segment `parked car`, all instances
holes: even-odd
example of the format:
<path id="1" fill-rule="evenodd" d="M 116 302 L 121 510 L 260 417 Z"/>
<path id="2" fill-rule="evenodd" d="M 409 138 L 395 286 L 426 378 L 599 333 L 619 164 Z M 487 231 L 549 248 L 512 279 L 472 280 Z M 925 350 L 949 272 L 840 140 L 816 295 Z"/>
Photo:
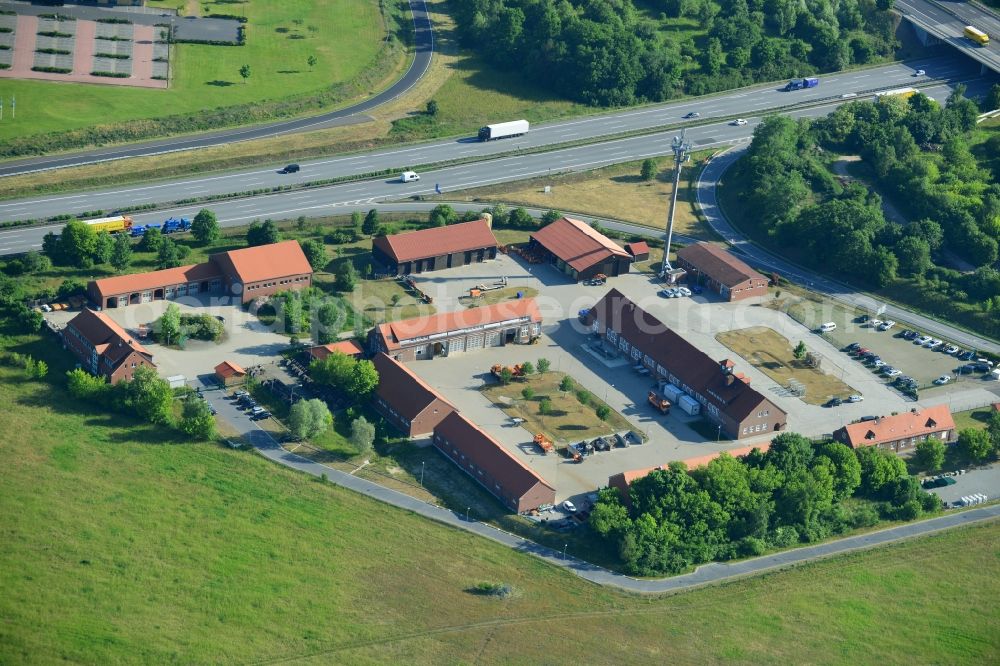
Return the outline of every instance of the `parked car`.
<path id="1" fill-rule="evenodd" d="M 930 336 L 923 335 L 918 337 L 914 341 L 914 343 L 920 345 L 925 345 L 933 340 Z"/>
<path id="2" fill-rule="evenodd" d="M 883 372 L 886 376 L 891 377 L 895 377 L 901 375 L 902 371 L 898 369 L 890 367 L 883 368 Z"/>
<path id="3" fill-rule="evenodd" d="M 896 322 L 892 320 L 888 320 L 883 322 L 879 325 L 878 330 L 883 331 L 888 331 L 896 325 Z"/>
<path id="4" fill-rule="evenodd" d="M 854 353 L 860 358 L 872 352 L 868 348 L 864 347 L 859 347 L 861 348 L 856 349 Z"/>
<path id="5" fill-rule="evenodd" d="M 700 294 L 703 292 L 703 288 L 701 286 L 697 285 L 692 285 L 690 288 L 694 295 L 695 294 Z"/>
<path id="6" fill-rule="evenodd" d="M 819 328 L 819 332 L 830 332 L 837 329 L 837 324 L 834 322 L 827 322 L 822 324 Z"/>
<path id="7" fill-rule="evenodd" d="M 875 318 L 876 319 L 870 319 L 868 323 L 871 328 L 876 329 L 883 324 L 883 321 L 879 319 Z"/>
<path id="8" fill-rule="evenodd" d="M 861 348 L 861 344 L 857 342 L 853 342 L 843 349 L 848 353 L 853 352 Z"/>
<path id="9" fill-rule="evenodd" d="M 835 407 L 839 406 L 843 404 L 843 400 L 837 397 L 833 397 L 824 405 L 827 407 Z"/>
<path id="10" fill-rule="evenodd" d="M 570 513 L 574 513 L 578 510 L 573 503 L 569 500 L 567 500 L 562 503 L 562 508 L 566 511 Z"/>
<path id="11" fill-rule="evenodd" d="M 730 124 L 734 126 L 746 126 L 749 122 L 745 119 L 740 118 L 733 121 Z"/>
<path id="12" fill-rule="evenodd" d="M 880 358 L 876 358 L 871 360 L 871 362 L 874 367 L 879 368 L 887 364 Z"/>
<path id="13" fill-rule="evenodd" d="M 925 70 L 921 69 L 916 69 L 912 75 L 914 77 L 924 76 L 926 74 Z"/>
<path id="14" fill-rule="evenodd" d="M 852 403 L 858 403 L 864 400 L 862 394 L 853 394 L 847 398 L 847 402 Z"/>
<path id="15" fill-rule="evenodd" d="M 263 410 L 259 412 L 255 412 L 252 416 L 253 420 L 264 420 L 271 417 L 271 412 Z"/>
<path id="16" fill-rule="evenodd" d="M 969 361 L 976 357 L 976 352 L 972 351 L 966 351 L 957 356 L 960 360 L 964 360 Z"/>
<path id="17" fill-rule="evenodd" d="M 907 340 L 911 340 L 918 336 L 917 332 L 909 329 L 905 329 L 899 333 L 900 337 Z"/>
<path id="18" fill-rule="evenodd" d="M 956 353 L 959 349 L 957 346 L 953 345 L 949 345 L 942 350 L 942 351 L 947 354 L 952 355 Z"/>
<path id="19" fill-rule="evenodd" d="M 981 372 L 983 373 L 988 372 L 991 368 L 990 364 L 977 362 L 978 363 L 971 364 L 973 371 L 977 372 Z"/>
<path id="20" fill-rule="evenodd" d="M 685 287 L 679 287 L 678 290 L 679 295 L 683 297 L 688 297 L 692 295 L 692 294 L 691 290 Z"/>
<path id="21" fill-rule="evenodd" d="M 934 384 L 939 385 L 943 385 L 948 383 L 952 378 L 948 375 L 942 375 L 933 381 Z"/>
<path id="22" fill-rule="evenodd" d="M 665 298 L 670 298 L 674 297 L 675 290 L 672 287 L 667 289 L 662 289 L 658 291 L 658 296 Z"/>

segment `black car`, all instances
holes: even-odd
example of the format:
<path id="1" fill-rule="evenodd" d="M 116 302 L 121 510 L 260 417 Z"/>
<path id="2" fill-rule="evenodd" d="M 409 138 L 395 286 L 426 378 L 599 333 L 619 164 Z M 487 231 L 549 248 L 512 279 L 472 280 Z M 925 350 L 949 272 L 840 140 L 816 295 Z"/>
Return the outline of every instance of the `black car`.
<path id="1" fill-rule="evenodd" d="M 843 403 L 842 399 L 836 397 L 829 400 L 825 405 L 827 407 L 836 407 L 842 405 Z"/>
<path id="2" fill-rule="evenodd" d="M 300 165 L 293 163 L 294 164 L 289 164 L 279 171 L 279 173 L 284 174 L 296 173 L 300 171 Z"/>
<path id="3" fill-rule="evenodd" d="M 851 352 L 853 352 L 861 348 L 861 344 L 857 342 L 854 342 L 845 347 L 844 351 Z"/>
<path id="4" fill-rule="evenodd" d="M 263 420 L 271 417 L 271 413 L 267 411 L 263 411 L 252 415 L 253 420 Z"/>
<path id="5" fill-rule="evenodd" d="M 700 113 L 693 111 L 688 113 L 683 116 L 684 119 L 689 119 L 696 118 L 700 117 Z"/>
<path id="6" fill-rule="evenodd" d="M 975 372 L 987 372 L 990 370 L 990 366 L 985 363 L 973 363 L 975 364 L 970 364 Z"/>

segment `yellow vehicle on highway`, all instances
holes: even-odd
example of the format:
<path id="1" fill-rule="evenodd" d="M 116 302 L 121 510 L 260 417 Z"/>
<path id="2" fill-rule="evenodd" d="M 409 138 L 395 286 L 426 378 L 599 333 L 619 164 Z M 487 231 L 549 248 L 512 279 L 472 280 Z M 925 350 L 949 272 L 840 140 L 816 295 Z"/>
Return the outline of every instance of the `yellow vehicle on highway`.
<path id="1" fill-rule="evenodd" d="M 981 46 L 985 46 L 989 44 L 989 35 L 986 33 L 972 26 L 966 26 L 964 29 L 965 36 L 976 43 Z"/>
<path id="2" fill-rule="evenodd" d="M 110 233 L 127 232 L 132 228 L 133 222 L 132 217 L 119 215 L 110 217 L 101 218 L 90 220 L 83 221 L 96 232 L 105 231 Z"/>
<path id="3" fill-rule="evenodd" d="M 874 98 L 877 102 L 887 98 L 894 97 L 905 100 L 920 92 L 919 90 L 911 87 L 907 87 L 876 92 Z"/>

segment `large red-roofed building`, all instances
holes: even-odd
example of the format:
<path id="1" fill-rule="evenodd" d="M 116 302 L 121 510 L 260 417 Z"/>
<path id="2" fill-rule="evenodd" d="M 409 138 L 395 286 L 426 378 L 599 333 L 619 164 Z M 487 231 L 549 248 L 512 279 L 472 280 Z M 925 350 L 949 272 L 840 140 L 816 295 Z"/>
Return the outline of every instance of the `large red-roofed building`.
<path id="1" fill-rule="evenodd" d="M 313 271 L 297 241 L 291 240 L 277 243 L 246 248 L 211 255 L 208 262 L 149 272 L 124 275 L 92 281 L 88 284 L 88 294 L 91 301 L 101 309 L 207 294 L 240 298 L 243 303 L 278 292 L 310 286 Z"/>
<path id="2" fill-rule="evenodd" d="M 380 353 L 373 358 L 373 363 L 379 375 L 379 383 L 373 395 L 374 407 L 398 429 L 410 437 L 420 437 L 430 435 L 436 426 L 447 416 L 455 411 L 455 407 L 421 379 L 401 363 L 386 355 Z"/>
<path id="3" fill-rule="evenodd" d="M 956 427 L 951 413 L 947 405 L 938 405 L 920 410 L 915 409 L 898 414 L 849 424 L 833 432 L 834 439 L 854 448 L 873 446 L 897 453 L 912 451 L 922 441 L 933 438 L 949 443 L 956 439 Z"/>
<path id="4" fill-rule="evenodd" d="M 541 316 L 534 299 L 525 298 L 506 301 L 492 305 L 458 311 L 384 323 L 373 328 L 369 333 L 369 348 L 372 353 L 383 352 L 398 360 L 405 361 L 443 356 L 513 343 L 527 343 L 540 335 Z"/>
<path id="5" fill-rule="evenodd" d="M 677 253 L 676 266 L 687 271 L 689 282 L 702 282 L 710 289 L 718 293 L 730 302 L 767 294 L 769 280 L 734 255 L 719 246 L 705 242 L 697 242 L 680 249 Z"/>
<path id="6" fill-rule="evenodd" d="M 529 250 L 548 258 L 558 269 L 576 281 L 592 278 L 599 274 L 614 276 L 629 272 L 633 257 L 622 247 L 582 221 L 567 217 L 563 217 L 547 225 L 531 235 Z"/>
<path id="7" fill-rule="evenodd" d="M 484 261 L 496 258 L 498 244 L 491 228 L 491 219 L 486 218 L 478 220 L 373 238 L 373 260 L 386 272 L 399 275 L 446 269 Z"/>
<path id="8" fill-rule="evenodd" d="M 65 345 L 80 361 L 81 366 L 94 375 L 103 377 L 113 384 L 122 381 L 131 380 L 136 369 L 140 367 L 156 368 L 152 354 L 136 341 L 122 328 L 104 313 L 93 311 L 85 308 L 65 326 L 61 334 Z"/>

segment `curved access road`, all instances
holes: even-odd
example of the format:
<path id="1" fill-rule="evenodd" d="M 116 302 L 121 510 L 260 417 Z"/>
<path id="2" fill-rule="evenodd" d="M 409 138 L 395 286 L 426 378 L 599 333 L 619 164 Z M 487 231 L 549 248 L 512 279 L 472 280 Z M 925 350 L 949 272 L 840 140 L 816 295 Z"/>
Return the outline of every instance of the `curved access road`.
<path id="1" fill-rule="evenodd" d="M 414 27 L 414 57 L 406 73 L 386 90 L 356 104 L 331 112 L 299 119 L 275 122 L 256 126 L 230 129 L 184 137 L 164 139 L 51 157 L 39 157 L 9 161 L 0 165 L 0 177 L 127 158 L 152 155 L 270 137 L 282 134 L 354 122 L 353 117 L 393 100 L 411 89 L 425 74 L 432 60 L 434 43 L 432 27 L 424 0 L 408 0 Z"/>
<path id="2" fill-rule="evenodd" d="M 461 513 L 437 506 L 310 460 L 285 450 L 265 431 L 252 421 L 218 391 L 206 391 L 205 396 L 216 408 L 219 414 L 239 430 L 261 455 L 274 462 L 318 478 L 325 477 L 335 484 L 432 520 L 487 538 L 517 551 L 533 555 L 553 565 L 565 568 L 580 577 L 593 583 L 630 592 L 648 594 L 670 593 L 776 570 L 832 556 L 876 547 L 957 527 L 1000 518 L 1000 505 L 990 505 L 966 511 L 948 513 L 942 516 L 878 531 L 732 563 L 713 563 L 701 566 L 691 573 L 661 579 L 638 579 L 608 570 L 572 556 L 563 557 L 563 553 L 467 517 Z"/>
<path id="3" fill-rule="evenodd" d="M 869 311 L 873 313 L 884 307 L 884 317 L 907 322 L 935 336 L 950 340 L 966 348 L 1000 353 L 1000 345 L 993 341 L 948 325 L 915 312 L 877 299 L 843 283 L 799 266 L 755 244 L 726 219 L 719 204 L 717 188 L 727 169 L 746 153 L 746 145 L 729 149 L 712 159 L 702 171 L 696 184 L 697 202 L 708 223 L 730 246 L 737 253 L 747 258 L 753 263 L 851 307 Z"/>

